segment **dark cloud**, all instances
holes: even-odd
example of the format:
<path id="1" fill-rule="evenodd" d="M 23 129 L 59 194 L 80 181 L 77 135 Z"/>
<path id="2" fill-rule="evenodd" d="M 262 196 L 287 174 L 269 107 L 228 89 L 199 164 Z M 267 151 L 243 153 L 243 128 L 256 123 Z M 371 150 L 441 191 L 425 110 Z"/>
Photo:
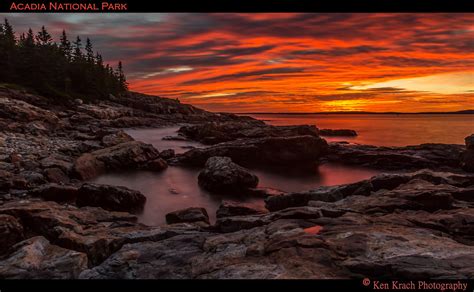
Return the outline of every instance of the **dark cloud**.
<path id="1" fill-rule="evenodd" d="M 294 51 L 289 54 L 300 56 L 313 56 L 317 55 L 330 56 L 344 56 L 365 53 L 378 52 L 387 50 L 386 48 L 373 46 L 361 45 L 363 46 L 358 46 L 343 48 L 319 49 L 311 49 Z"/>
<path id="2" fill-rule="evenodd" d="M 276 47 L 276 45 L 262 45 L 264 46 L 248 47 L 242 47 L 225 49 L 221 50 L 217 50 L 216 53 L 220 55 L 225 55 L 231 57 L 236 57 L 248 55 L 252 55 L 262 53 L 270 50 Z"/>
<path id="3" fill-rule="evenodd" d="M 244 61 L 233 59 L 226 56 L 223 56 L 211 54 L 207 54 L 196 57 L 191 55 L 161 56 L 153 58 L 136 60 L 129 63 L 127 63 L 128 69 L 132 71 L 145 72 L 155 72 L 160 71 L 167 68 L 180 66 L 199 67 L 215 67 L 239 64 L 243 63 Z"/>
<path id="4" fill-rule="evenodd" d="M 181 83 L 181 85 L 192 85 L 200 83 L 209 83 L 225 81 L 230 80 L 235 80 L 241 78 L 251 77 L 255 76 L 272 75 L 278 74 L 297 73 L 303 72 L 305 68 L 293 68 L 279 67 L 281 68 L 261 69 L 263 70 L 246 71 L 233 74 L 228 74 L 207 78 L 191 80 Z"/>

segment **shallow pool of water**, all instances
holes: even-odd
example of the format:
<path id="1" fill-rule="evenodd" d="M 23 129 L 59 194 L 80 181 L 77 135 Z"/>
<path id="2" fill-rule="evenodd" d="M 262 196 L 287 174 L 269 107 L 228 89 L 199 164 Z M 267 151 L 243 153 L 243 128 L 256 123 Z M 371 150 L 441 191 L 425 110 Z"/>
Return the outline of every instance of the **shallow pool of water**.
<path id="1" fill-rule="evenodd" d="M 192 168 L 172 166 L 161 172 L 138 171 L 107 174 L 97 178 L 92 182 L 123 186 L 140 191 L 148 198 L 143 213 L 139 217 L 140 222 L 150 225 L 160 225 L 165 223 L 165 215 L 170 212 L 189 207 L 203 207 L 208 211 L 211 221 L 215 222 L 215 212 L 223 199 L 240 201 L 255 205 L 263 205 L 263 199 L 244 197 L 231 197 L 212 194 L 200 188 L 197 179 L 200 168 Z M 284 171 L 277 172 L 263 169 L 252 169 L 251 171 L 259 177 L 259 187 L 267 187 L 289 192 L 308 190 L 320 186 L 344 184 L 364 180 L 379 173 L 369 169 L 329 164 L 325 164 L 315 168 L 312 172 L 307 173 Z M 130 129 L 125 132 L 137 140 L 152 144 L 159 150 L 174 149 L 176 153 L 182 153 L 189 150 L 188 146 L 197 147 L 205 147 L 199 143 L 186 141 L 162 140 L 164 136 L 175 136 L 179 127 L 171 127 L 156 129 Z"/>
<path id="2" fill-rule="evenodd" d="M 215 222 L 215 212 L 223 199 L 227 199 L 244 202 L 254 205 L 264 205 L 263 200 L 255 198 L 238 196 L 224 196 L 210 193 L 200 188 L 197 179 L 200 169 L 171 166 L 161 172 L 138 171 L 123 173 L 114 173 L 101 176 L 92 182 L 98 183 L 123 186 L 140 191 L 147 197 L 147 201 L 143 213 L 139 215 L 139 221 L 148 225 L 160 225 L 165 223 L 165 215 L 173 211 L 190 207 L 202 207 L 206 209 L 212 222 Z M 320 186 L 344 184 L 362 180 L 377 174 L 377 171 L 367 169 L 342 166 L 330 164 L 320 165 L 313 173 L 307 175 L 271 172 L 264 170 L 255 169 L 251 171 L 259 177 L 259 187 L 269 187 L 289 192 L 307 190 Z"/>

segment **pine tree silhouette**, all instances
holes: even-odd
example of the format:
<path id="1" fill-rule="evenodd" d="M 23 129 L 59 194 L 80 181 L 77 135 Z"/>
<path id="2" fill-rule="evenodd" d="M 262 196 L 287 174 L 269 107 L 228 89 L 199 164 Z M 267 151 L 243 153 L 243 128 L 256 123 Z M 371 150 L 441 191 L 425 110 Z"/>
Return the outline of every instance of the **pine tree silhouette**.
<path id="1" fill-rule="evenodd" d="M 128 87 L 123 69 L 122 62 L 119 62 L 117 69 L 113 69 L 109 64 L 105 64 L 102 55 L 93 51 L 93 45 L 90 39 L 86 37 L 86 42 L 83 53 L 82 41 L 79 35 L 72 44 L 68 39 L 65 29 L 59 37 L 59 43 L 55 43 L 51 35 L 43 25 L 35 36 L 31 27 L 26 34 L 22 33 L 17 41 L 12 25 L 5 19 L 0 28 L 0 74 L 0 83 L 12 83 L 26 87 L 58 102 L 64 102 L 76 98 L 80 98 L 88 100 L 108 98 L 110 94 L 116 95 L 125 92 Z"/>

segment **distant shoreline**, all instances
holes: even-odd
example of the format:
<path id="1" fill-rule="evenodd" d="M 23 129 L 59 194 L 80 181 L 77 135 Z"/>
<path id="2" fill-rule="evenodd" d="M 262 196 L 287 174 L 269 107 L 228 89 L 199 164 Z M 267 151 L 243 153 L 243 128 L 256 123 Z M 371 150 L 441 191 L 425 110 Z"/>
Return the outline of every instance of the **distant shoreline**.
<path id="1" fill-rule="evenodd" d="M 463 110 L 465 111 L 447 112 L 415 112 L 411 113 L 403 112 L 360 112 L 362 111 L 354 112 L 303 112 L 299 113 L 287 112 L 256 112 L 236 113 L 234 114 L 243 115 L 301 115 L 350 115 L 359 114 L 382 115 L 424 115 L 428 114 L 433 115 L 446 115 L 450 114 L 457 115 L 474 115 L 474 110 Z"/>

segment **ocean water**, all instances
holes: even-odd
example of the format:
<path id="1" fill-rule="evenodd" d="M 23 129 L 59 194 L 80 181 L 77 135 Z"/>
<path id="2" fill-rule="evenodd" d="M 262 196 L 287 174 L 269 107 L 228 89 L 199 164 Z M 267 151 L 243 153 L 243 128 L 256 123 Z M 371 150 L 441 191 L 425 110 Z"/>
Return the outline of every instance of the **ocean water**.
<path id="1" fill-rule="evenodd" d="M 327 137 L 327 141 L 345 141 L 353 143 L 365 144 L 383 146 L 400 146 L 415 145 L 428 143 L 464 144 L 464 138 L 474 132 L 474 115 L 438 114 L 343 114 L 256 114 L 251 116 L 255 118 L 263 120 L 272 125 L 295 125 L 304 124 L 315 125 L 321 129 L 348 129 L 357 130 L 358 137 Z"/>
<path id="2" fill-rule="evenodd" d="M 463 144 L 465 136 L 474 132 L 474 115 L 467 115 L 343 115 L 254 115 L 270 124 L 279 125 L 313 124 L 321 128 L 337 129 L 341 128 L 354 129 L 360 134 L 356 137 L 328 137 L 328 141 L 345 141 L 364 144 L 392 146 L 399 146 L 433 142 Z M 200 169 L 171 166 L 159 173 L 143 171 L 109 174 L 96 178 L 93 182 L 124 186 L 140 191 L 148 198 L 143 213 L 139 215 L 139 221 L 148 225 L 161 225 L 165 223 L 165 215 L 169 212 L 189 207 L 204 207 L 208 211 L 211 221 L 215 222 L 215 212 L 223 199 L 228 199 L 256 205 L 264 205 L 263 200 L 252 198 L 223 196 L 209 193 L 198 186 L 197 179 Z M 369 178 L 380 173 L 379 171 L 365 168 L 332 164 L 326 164 L 316 167 L 310 174 L 273 172 L 263 169 L 251 169 L 259 178 L 259 186 L 272 188 L 290 192 L 308 190 L 319 186 L 336 185 L 354 182 Z M 152 144 L 159 150 L 173 149 L 178 153 L 183 153 L 191 147 L 205 147 L 199 143 L 183 141 L 169 141 L 161 139 L 166 136 L 175 135 L 179 127 L 170 127 L 157 129 L 128 129 L 128 133 L 137 140 Z"/>

